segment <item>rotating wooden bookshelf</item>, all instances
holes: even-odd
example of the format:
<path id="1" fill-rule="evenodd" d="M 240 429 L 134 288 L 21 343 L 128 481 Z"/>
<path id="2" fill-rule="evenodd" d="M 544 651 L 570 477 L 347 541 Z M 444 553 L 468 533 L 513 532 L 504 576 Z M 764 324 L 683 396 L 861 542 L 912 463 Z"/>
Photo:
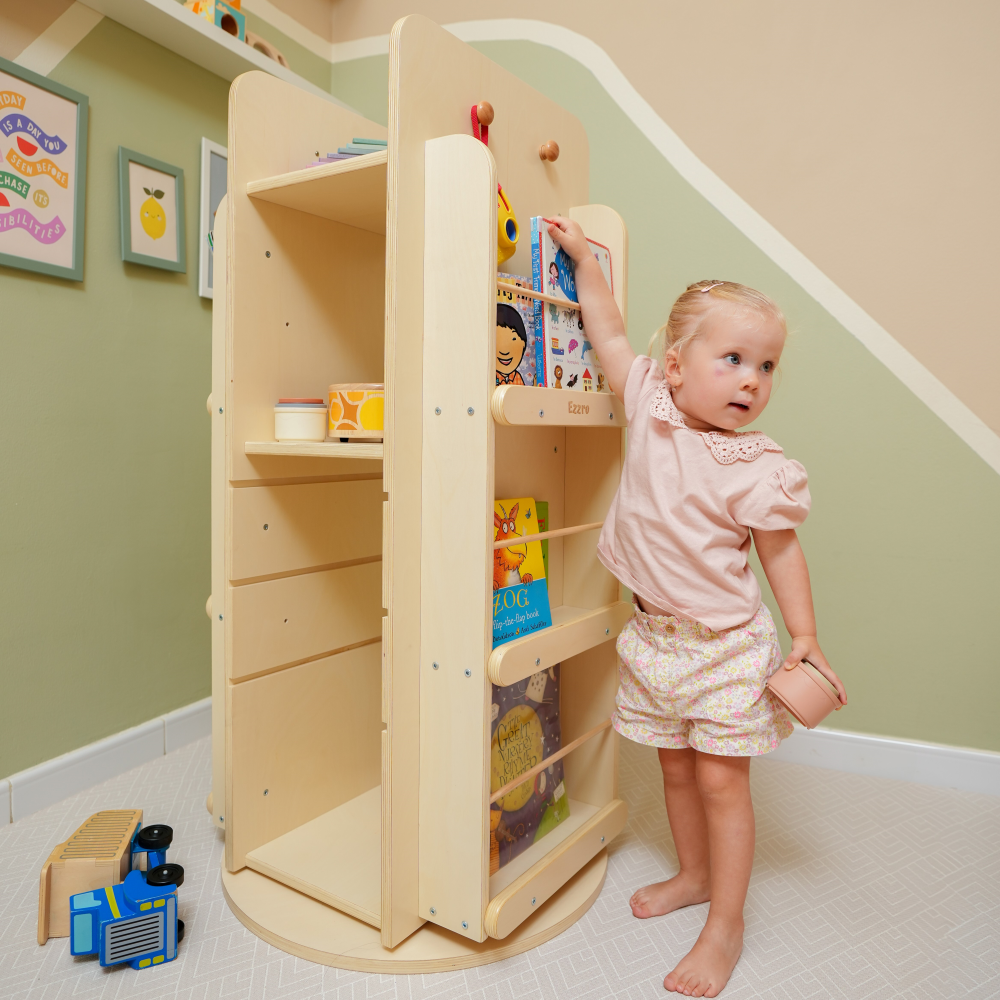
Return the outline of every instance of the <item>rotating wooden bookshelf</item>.
<path id="1" fill-rule="evenodd" d="M 626 807 L 618 797 L 616 735 L 607 725 L 618 683 L 614 642 L 630 613 L 617 582 L 596 559 L 597 532 L 617 488 L 623 454 L 624 411 L 613 395 L 494 384 L 497 277 L 497 181 L 501 180 L 522 225 L 521 242 L 504 270 L 530 275 L 529 216 L 568 213 L 612 252 L 616 300 L 624 316 L 627 298 L 627 233 L 616 212 L 588 202 L 587 137 L 579 120 L 431 22 L 415 15 L 396 23 L 389 48 L 389 130 L 266 74 L 249 72 L 232 83 L 229 129 L 229 194 L 218 215 L 216 251 L 226 285 L 214 301 L 213 378 L 213 819 L 225 829 L 224 889 L 234 911 L 257 935 L 290 952 L 331 966 L 381 972 L 433 971 L 487 963 L 536 946 L 570 925 L 593 903 L 604 881 L 607 846 L 625 824 Z M 491 683 L 511 684 L 561 661 L 562 741 L 571 817 L 491 877 L 489 869 Z M 549 587 L 553 627 L 492 650 L 493 498 L 543 497 L 549 501 Z M 385 382 L 385 436 L 382 444 L 275 442 L 272 409 L 279 397 L 322 397 L 331 382 Z M 388 139 L 386 151 L 320 167 L 298 168 L 357 136 Z M 488 148 L 469 134 L 469 108 L 484 99 L 497 110 Z M 557 141 L 559 161 L 541 160 L 538 149 Z"/>

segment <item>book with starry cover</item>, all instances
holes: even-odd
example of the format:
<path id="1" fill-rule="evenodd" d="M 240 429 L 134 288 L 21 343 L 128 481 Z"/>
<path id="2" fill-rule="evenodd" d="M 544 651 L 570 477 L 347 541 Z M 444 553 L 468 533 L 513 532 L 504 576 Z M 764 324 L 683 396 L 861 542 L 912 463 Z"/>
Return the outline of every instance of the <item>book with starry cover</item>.
<path id="1" fill-rule="evenodd" d="M 509 686 L 492 686 L 491 794 L 557 751 L 561 745 L 561 731 L 559 714 L 560 664 Z M 490 875 L 507 864 L 569 817 L 570 807 L 565 787 L 563 761 L 559 760 L 510 792 L 490 807 Z"/>

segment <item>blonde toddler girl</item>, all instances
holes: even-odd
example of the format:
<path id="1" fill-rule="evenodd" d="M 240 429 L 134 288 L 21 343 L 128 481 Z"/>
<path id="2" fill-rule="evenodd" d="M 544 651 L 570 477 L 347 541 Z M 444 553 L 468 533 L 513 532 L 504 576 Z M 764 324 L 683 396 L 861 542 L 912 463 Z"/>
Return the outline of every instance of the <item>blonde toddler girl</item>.
<path id="1" fill-rule="evenodd" d="M 664 979 L 665 989 L 686 995 L 714 997 L 724 988 L 742 951 L 743 912 L 753 859 L 755 830 L 749 783 L 749 758 L 771 751 L 793 731 L 789 716 L 764 686 L 771 673 L 807 659 L 835 684 L 844 705 L 847 693 L 818 645 L 808 570 L 795 531 L 811 507 L 805 468 L 784 458 L 781 447 L 759 431 L 735 432 L 758 417 L 768 402 L 786 336 L 785 319 L 775 303 L 759 292 L 729 281 L 701 281 L 689 286 L 676 302 L 664 330 L 666 345 L 662 370 L 651 357 L 636 356 L 626 337 L 620 314 L 579 225 L 559 216 L 549 221 L 549 233 L 575 262 L 577 290 L 587 331 L 614 392 L 624 403 L 628 424 L 628 449 L 619 487 L 598 543 L 598 557 L 634 595 L 635 611 L 618 640 L 621 674 L 613 725 L 625 738 L 658 748 L 668 817 L 681 869 L 672 879 L 639 889 L 629 901 L 635 917 L 645 918 L 709 900 L 708 921 L 692 949 Z M 751 537 L 793 641 L 783 665 L 776 629 L 747 560 Z"/>

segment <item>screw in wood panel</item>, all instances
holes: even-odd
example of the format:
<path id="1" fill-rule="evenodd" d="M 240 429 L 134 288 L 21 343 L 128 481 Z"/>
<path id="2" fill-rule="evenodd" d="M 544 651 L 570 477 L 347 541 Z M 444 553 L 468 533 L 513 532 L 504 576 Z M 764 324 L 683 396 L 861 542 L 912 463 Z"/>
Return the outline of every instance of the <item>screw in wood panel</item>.
<path id="1" fill-rule="evenodd" d="M 218 618 L 221 622 L 223 619 L 223 615 L 219 613 Z"/>
<path id="2" fill-rule="evenodd" d="M 613 420 L 614 419 L 614 415 L 613 412 L 609 412 L 609 419 Z"/>
<path id="3" fill-rule="evenodd" d="M 471 669 L 467 668 L 466 668 L 464 672 L 466 677 L 471 677 L 472 673 Z"/>
<path id="4" fill-rule="evenodd" d="M 263 530 L 267 531 L 269 528 L 269 526 L 266 522 L 263 526 Z"/>
<path id="5" fill-rule="evenodd" d="M 463 929 L 468 929 L 468 922 L 463 920 L 462 925 Z"/>
<path id="6" fill-rule="evenodd" d="M 553 448 L 555 454 L 558 450 L 557 446 Z"/>
<path id="7" fill-rule="evenodd" d="M 441 411 L 442 412 L 440 407 L 435 407 L 435 411 L 434 411 L 436 415 L 441 415 Z"/>
<path id="8" fill-rule="evenodd" d="M 432 665 L 432 669 L 437 670 L 439 669 L 439 665 L 437 662 L 433 662 Z"/>
<path id="9" fill-rule="evenodd" d="M 539 147 L 539 158 L 544 161 L 554 162 L 558 159 L 560 151 L 557 143 L 553 140 L 549 140 Z"/>
<path id="10" fill-rule="evenodd" d="M 219 407 L 219 414 L 222 414 L 223 412 L 223 408 L 221 407 Z"/>
<path id="11" fill-rule="evenodd" d="M 535 659 L 535 665 L 538 666 L 540 665 L 540 657 Z"/>
<path id="12" fill-rule="evenodd" d="M 432 906 L 431 908 L 430 906 L 430 914 L 432 915 L 436 915 L 436 908 Z"/>
<path id="13" fill-rule="evenodd" d="M 608 635 L 610 630 L 608 629 L 610 628 L 606 628 L 605 630 L 605 634 Z"/>
<path id="14" fill-rule="evenodd" d="M 536 903 L 536 897 L 532 897 L 531 904 L 533 907 Z"/>
<path id="15" fill-rule="evenodd" d="M 477 119 L 481 125 L 489 126 L 494 121 L 495 115 L 494 109 L 490 103 L 486 101 L 482 101 L 477 104 Z"/>
<path id="16" fill-rule="evenodd" d="M 603 836 L 601 836 L 600 841 L 602 843 L 606 842 L 605 841 L 605 837 Z"/>
<path id="17" fill-rule="evenodd" d="M 264 796 L 267 796 L 269 793 L 269 789 L 265 788 L 263 792 Z"/>
<path id="18" fill-rule="evenodd" d="M 469 408 L 468 406 L 467 412 L 470 416 L 474 414 L 474 408 L 470 406 Z"/>
<path id="19" fill-rule="evenodd" d="M 265 257 L 270 258 L 271 254 L 270 251 L 266 251 L 265 253 Z"/>
<path id="20" fill-rule="evenodd" d="M 542 418 L 544 417 L 544 410 L 539 410 L 539 417 Z"/>

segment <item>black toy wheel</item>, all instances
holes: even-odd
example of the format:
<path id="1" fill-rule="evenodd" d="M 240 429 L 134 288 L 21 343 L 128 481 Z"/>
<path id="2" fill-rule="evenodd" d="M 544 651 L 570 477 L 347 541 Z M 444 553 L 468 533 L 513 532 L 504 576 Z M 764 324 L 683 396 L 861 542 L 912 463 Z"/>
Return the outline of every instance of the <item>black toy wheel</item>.
<path id="1" fill-rule="evenodd" d="M 163 851 L 170 847 L 172 840 L 173 832 L 170 826 L 163 824 L 156 824 L 143 827 L 139 832 L 136 838 L 136 845 L 144 851 Z"/>
<path id="2" fill-rule="evenodd" d="M 183 939 L 184 935 L 185 927 L 184 921 L 178 918 L 177 923 L 177 942 L 180 943 Z"/>
<path id="3" fill-rule="evenodd" d="M 165 863 L 154 868 L 147 873 L 146 879 L 147 885 L 158 887 L 165 887 L 171 885 L 179 886 L 183 884 L 184 876 L 184 870 L 182 866 L 172 863 Z"/>

